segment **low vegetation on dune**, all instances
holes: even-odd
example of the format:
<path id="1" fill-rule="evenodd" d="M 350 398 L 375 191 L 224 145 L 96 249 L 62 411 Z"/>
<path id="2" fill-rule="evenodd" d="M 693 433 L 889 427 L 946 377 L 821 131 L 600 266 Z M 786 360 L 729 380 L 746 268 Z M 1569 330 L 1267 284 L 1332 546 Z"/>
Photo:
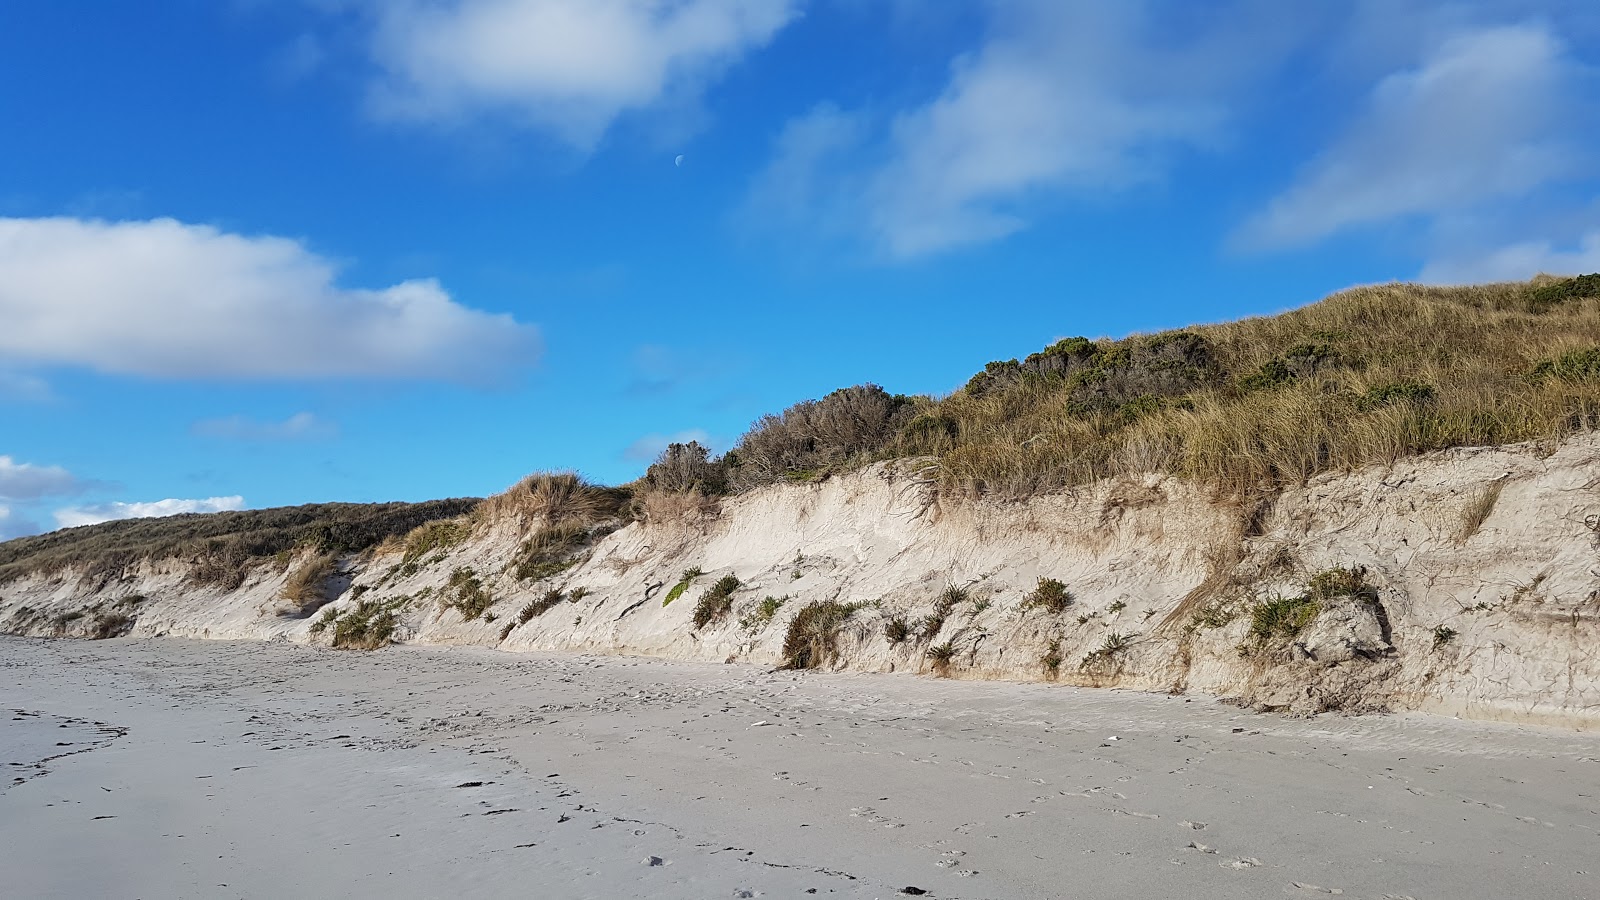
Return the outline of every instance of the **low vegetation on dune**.
<path id="1" fill-rule="evenodd" d="M 1019 498 L 1103 478 L 1149 472 L 1170 473 L 1244 496 L 1298 484 L 1319 473 L 1387 463 L 1428 450 L 1556 438 L 1600 425 L 1600 275 L 1470 287 L 1433 287 L 1399 284 L 1355 288 L 1285 314 L 1114 340 L 1063 339 L 1025 358 L 991 362 L 962 388 L 941 399 L 894 395 L 872 385 L 847 388 L 759 420 L 734 449 L 718 459 L 680 448 L 677 457 L 695 456 L 695 489 L 745 490 L 766 483 L 811 479 L 887 458 L 932 457 L 942 486 L 955 493 Z M 685 481 L 658 480 L 663 487 L 681 487 Z"/>
<path id="2" fill-rule="evenodd" d="M 277 557 L 287 563 L 288 555 L 302 549 L 334 554 L 362 553 L 389 539 L 398 539 L 427 522 L 469 514 L 480 501 L 473 499 L 452 499 L 415 503 L 354 504 L 336 503 L 116 521 L 68 529 L 0 543 L 0 584 L 34 573 L 50 574 L 73 567 L 91 577 L 114 577 L 146 560 L 178 560 L 191 564 L 191 580 L 232 590 L 242 583 L 251 565 Z"/>

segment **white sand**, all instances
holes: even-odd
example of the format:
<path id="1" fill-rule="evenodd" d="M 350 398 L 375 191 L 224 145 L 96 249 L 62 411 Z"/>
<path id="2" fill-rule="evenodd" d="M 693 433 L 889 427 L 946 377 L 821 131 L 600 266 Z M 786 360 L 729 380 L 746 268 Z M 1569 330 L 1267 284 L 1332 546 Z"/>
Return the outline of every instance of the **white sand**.
<path id="1" fill-rule="evenodd" d="M 0 869 L 5 897 L 808 897 L 890 897 L 910 885 L 942 898 L 1147 897 L 1574 898 L 1600 895 L 1600 736 L 1427 717 L 1290 719 L 1252 714 L 1207 700 L 1035 685 L 771 672 L 745 666 L 402 647 L 366 655 L 282 644 L 133 640 L 89 643 L 0 638 L 0 707 L 8 711 L 0 731 Z"/>

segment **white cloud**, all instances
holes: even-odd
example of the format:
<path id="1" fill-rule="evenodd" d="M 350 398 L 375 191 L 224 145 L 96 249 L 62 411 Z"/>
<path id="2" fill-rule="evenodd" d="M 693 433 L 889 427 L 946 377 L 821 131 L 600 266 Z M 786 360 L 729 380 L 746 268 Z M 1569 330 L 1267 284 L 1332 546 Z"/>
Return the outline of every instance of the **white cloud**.
<path id="1" fill-rule="evenodd" d="M 14 538 L 37 533 L 39 529 L 36 523 L 16 516 L 9 507 L 0 504 L 0 541 L 10 540 Z"/>
<path id="2" fill-rule="evenodd" d="M 991 2 L 993 27 L 978 49 L 953 61 L 948 80 L 935 98 L 890 118 L 826 106 L 790 123 L 777 142 L 775 157 L 752 191 L 752 210 L 761 217 L 778 216 L 825 232 L 861 234 L 886 257 L 904 259 L 999 239 L 1028 227 L 1041 211 L 1067 194 L 1115 191 L 1162 178 L 1176 149 L 1211 146 L 1219 141 L 1230 112 L 1222 98 L 1253 66 L 1269 66 L 1285 44 L 1274 17 L 1249 17 L 1249 3 L 1230 3 L 1200 16 L 1170 5 L 1107 0 L 1062 3 L 1045 0 Z"/>
<path id="3" fill-rule="evenodd" d="M 1487 252 L 1430 261 L 1419 275 L 1420 282 L 1436 284 L 1471 284 L 1502 281 L 1526 280 L 1537 274 L 1576 275 L 1600 272 L 1600 230 L 1593 230 L 1582 236 L 1571 249 L 1557 249 L 1550 241 L 1536 240 L 1513 244 Z"/>
<path id="4" fill-rule="evenodd" d="M 186 513 L 205 513 L 244 509 L 244 500 L 240 495 L 199 499 L 166 499 L 157 501 L 128 503 L 116 502 L 58 509 L 53 514 L 59 528 L 97 524 L 103 522 L 121 519 L 168 516 Z"/>
<path id="5" fill-rule="evenodd" d="M 1269 248 L 1311 243 L 1346 229 L 1411 216 L 1434 217 L 1489 201 L 1517 197 L 1575 172 L 1578 155 L 1559 139 L 1569 98 L 1569 68 L 1560 42 L 1545 25 L 1480 27 L 1445 40 L 1420 66 L 1391 74 L 1378 83 L 1361 118 L 1334 145 L 1308 165 L 1295 183 L 1245 224 L 1235 238 L 1242 247 Z"/>
<path id="6" fill-rule="evenodd" d="M 375 5 L 378 23 L 374 54 L 388 76 L 377 93 L 380 111 L 405 118 L 450 120 L 481 112 L 511 114 L 582 148 L 592 146 L 619 115 L 672 99 L 696 95 L 710 80 L 749 51 L 763 45 L 798 15 L 799 0 L 450 0 L 426 4 L 412 0 L 385 0 Z"/>
<path id="7" fill-rule="evenodd" d="M 308 412 L 299 412 L 280 422 L 257 420 L 241 415 L 197 421 L 191 427 L 191 433 L 204 437 L 251 441 L 307 440 L 330 438 L 337 434 L 337 426 Z"/>
<path id="8" fill-rule="evenodd" d="M 299 379 L 332 377 L 439 378 L 463 381 L 488 381 L 535 360 L 538 343 L 536 330 L 504 314 L 492 314 L 460 306 L 433 280 L 411 280 L 377 291 L 336 286 L 334 266 L 296 241 L 277 237 L 248 237 L 166 219 L 118 222 L 64 218 L 0 218 L 0 358 L 11 364 L 74 364 L 109 373 L 181 378 Z"/>
<path id="9" fill-rule="evenodd" d="M 653 462 L 671 443 L 680 443 L 697 442 L 708 449 L 716 447 L 716 442 L 705 430 L 691 429 L 669 435 L 655 434 L 646 435 L 633 442 L 624 452 L 624 456 L 627 460 L 642 462 Z"/>
<path id="10" fill-rule="evenodd" d="M 12 501 L 29 501 L 44 497 L 74 493 L 84 486 L 67 470 L 59 466 L 41 466 L 29 463 L 18 463 L 9 455 L 0 455 L 0 499 Z"/>

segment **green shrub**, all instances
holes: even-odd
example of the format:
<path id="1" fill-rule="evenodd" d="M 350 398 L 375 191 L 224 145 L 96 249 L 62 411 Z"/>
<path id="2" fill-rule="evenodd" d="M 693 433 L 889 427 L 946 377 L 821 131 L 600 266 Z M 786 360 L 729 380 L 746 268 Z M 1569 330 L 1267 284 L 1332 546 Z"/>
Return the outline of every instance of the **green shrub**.
<path id="1" fill-rule="evenodd" d="M 1074 597 L 1063 582 L 1052 578 L 1040 577 L 1034 590 L 1025 596 L 1023 609 L 1042 608 L 1053 614 L 1064 612 L 1074 601 Z"/>
<path id="2" fill-rule="evenodd" d="M 1048 645 L 1046 651 L 1040 658 L 1040 664 L 1047 677 L 1054 679 L 1059 673 L 1060 666 L 1064 660 L 1061 651 L 1061 643 L 1059 639 L 1054 639 Z"/>
<path id="3" fill-rule="evenodd" d="M 1431 403 L 1436 399 L 1437 391 L 1433 386 L 1412 380 L 1399 380 L 1379 384 L 1369 389 L 1357 399 L 1357 408 L 1363 411 L 1369 411 L 1400 403 L 1405 403 L 1419 406 Z"/>
<path id="4" fill-rule="evenodd" d="M 741 584 L 738 578 L 730 574 L 722 577 L 700 597 L 693 614 L 693 627 L 698 630 L 726 616 L 732 609 L 732 595 Z"/>
<path id="5" fill-rule="evenodd" d="M 1528 292 L 1529 302 L 1537 311 L 1569 300 L 1592 297 L 1600 297 L 1600 272 L 1556 281 L 1530 288 Z"/>
<path id="6" fill-rule="evenodd" d="M 1542 361 L 1530 371 L 1530 378 L 1536 382 L 1551 378 L 1572 381 L 1594 380 L 1600 377 L 1600 347 L 1571 351 L 1555 358 Z"/>
<path id="7" fill-rule="evenodd" d="M 312 635 L 319 635 L 335 622 L 339 615 L 338 610 L 332 607 L 327 607 L 323 612 L 322 616 L 312 623 L 308 632 Z"/>
<path id="8" fill-rule="evenodd" d="M 494 600 L 489 591 L 484 588 L 482 581 L 470 567 L 458 567 L 452 572 L 445 590 L 445 605 L 458 611 L 466 621 L 476 620 L 493 605 Z"/>
<path id="9" fill-rule="evenodd" d="M 891 395 L 876 385 L 868 384 L 836 390 L 819 400 L 801 402 L 776 415 L 763 416 L 743 437 L 737 447 L 725 457 L 731 482 L 741 490 L 804 474 L 807 479 L 825 471 L 862 461 L 890 445 L 901 427 L 915 415 L 915 403 L 910 397 Z"/>
<path id="10" fill-rule="evenodd" d="M 471 532 L 470 524 L 463 519 L 445 519 L 426 523 L 414 529 L 406 535 L 403 544 L 403 562 L 410 563 L 418 562 L 431 553 L 438 551 L 443 552 L 465 541 Z"/>
<path id="11" fill-rule="evenodd" d="M 662 604 L 664 608 L 680 597 L 703 572 L 699 567 L 692 567 L 682 573 L 680 579 L 667 593 Z"/>
<path id="12" fill-rule="evenodd" d="M 1310 596 L 1280 597 L 1257 604 L 1251 611 L 1251 633 L 1259 643 L 1277 639 L 1293 638 L 1314 621 L 1320 612 L 1321 604 Z"/>
<path id="13" fill-rule="evenodd" d="M 780 608 L 784 605 L 788 598 L 777 598 L 768 596 L 740 619 L 740 626 L 748 631 L 754 631 L 766 626 L 774 619 Z"/>
<path id="14" fill-rule="evenodd" d="M 391 607 L 376 600 L 364 600 L 333 622 L 334 632 L 332 640 L 333 647 L 372 650 L 390 643 L 398 624 L 398 618 Z"/>
<path id="15" fill-rule="evenodd" d="M 728 489 L 727 465 L 722 461 L 711 458 L 709 449 L 695 441 L 684 443 L 671 443 L 647 469 L 644 480 L 647 485 L 655 489 L 676 493 L 698 492 L 713 496 L 726 493 Z"/>
<path id="16" fill-rule="evenodd" d="M 1309 597 L 1319 602 L 1341 597 L 1356 597 L 1371 600 L 1377 599 L 1377 592 L 1365 581 L 1366 571 L 1362 566 L 1329 569 L 1313 575 L 1308 584 Z"/>

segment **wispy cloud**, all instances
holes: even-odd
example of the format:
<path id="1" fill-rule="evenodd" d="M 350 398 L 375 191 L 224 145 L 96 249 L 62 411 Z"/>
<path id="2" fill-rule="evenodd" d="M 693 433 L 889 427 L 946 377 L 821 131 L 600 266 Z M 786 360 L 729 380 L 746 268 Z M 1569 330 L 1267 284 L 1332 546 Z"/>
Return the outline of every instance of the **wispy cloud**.
<path id="1" fill-rule="evenodd" d="M 449 0 L 427 3 L 409 0 L 373 0 L 377 24 L 373 53 L 386 74 L 374 93 L 377 107 L 383 114 L 415 120 L 455 120 L 485 113 L 499 115 L 546 130 L 579 149 L 591 147 L 620 115 L 670 101 L 697 97 L 707 84 L 751 50 L 763 45 L 798 15 L 799 0 Z"/>
<path id="2" fill-rule="evenodd" d="M 1483 252 L 1432 260 L 1424 266 L 1419 276 L 1420 282 L 1437 284 L 1467 284 L 1500 281 L 1524 280 L 1536 274 L 1575 275 L 1600 272 L 1600 228 L 1586 233 L 1572 247 L 1563 249 L 1546 240 L 1525 241 Z"/>
<path id="3" fill-rule="evenodd" d="M 0 370 L 0 402 L 31 403 L 46 403 L 56 398 L 48 382 L 39 377 L 23 373 Z"/>
<path id="4" fill-rule="evenodd" d="M 1294 183 L 1242 226 L 1234 241 L 1243 248 L 1268 249 L 1312 243 L 1342 231 L 1406 217 L 1429 219 L 1521 196 L 1579 171 L 1582 152 L 1565 139 L 1564 114 L 1571 106 L 1576 70 L 1567 58 L 1562 43 L 1547 25 L 1528 24 L 1484 27 L 1458 34 L 1443 42 L 1418 65 L 1389 75 L 1376 84 L 1360 116 L 1341 137 L 1307 166 Z"/>
<path id="5" fill-rule="evenodd" d="M 0 218 L 0 351 L 12 363 L 79 365 L 103 372 L 174 378 L 298 379 L 341 377 L 491 381 L 537 360 L 538 331 L 509 317 L 460 306 L 433 280 L 407 281 L 378 291 L 337 287 L 334 266 L 293 239 L 239 235 L 167 219 L 119 222 L 65 218 Z"/>
<path id="6" fill-rule="evenodd" d="M 1070 3 L 1016 0 L 992 3 L 992 30 L 976 50 L 955 60 L 941 92 L 928 102 L 887 117 L 871 110 L 843 110 L 827 104 L 790 123 L 777 141 L 773 161 L 752 188 L 751 203 L 758 214 L 829 231 L 854 231 L 886 257 L 903 260 L 1002 238 L 1028 227 L 1043 212 L 1075 192 L 1098 195 L 1163 178 L 1176 149 L 1216 146 L 1231 115 L 1225 97 L 1255 66 L 1271 66 L 1287 44 L 1271 18 L 1243 15 L 1248 3 L 1229 3 L 1202 16 L 1186 15 L 1178 5 L 1101 0 Z"/>
<path id="7" fill-rule="evenodd" d="M 168 499 L 146 502 L 114 502 L 59 509 L 53 513 L 58 527 L 64 528 L 81 526 L 122 519 L 167 516 L 185 513 L 205 513 L 244 509 L 243 496 L 225 496 L 200 499 Z"/>
<path id="8" fill-rule="evenodd" d="M 697 442 L 708 448 L 717 449 L 718 442 L 706 431 L 699 429 L 691 429 L 669 435 L 659 434 L 646 435 L 633 442 L 623 452 L 624 459 L 636 462 L 652 462 L 673 443 Z"/>
<path id="9" fill-rule="evenodd" d="M 33 501 L 44 497 L 71 494 L 84 489 L 85 485 L 65 468 L 53 465 L 43 466 L 30 463 L 19 463 L 12 456 L 0 455 L 0 501 Z"/>
<path id="10" fill-rule="evenodd" d="M 248 441 L 275 441 L 328 439 L 337 435 L 338 429 L 335 423 L 326 421 L 308 412 L 299 412 L 282 421 L 262 421 L 240 415 L 196 421 L 191 427 L 191 434 L 202 437 Z"/>

